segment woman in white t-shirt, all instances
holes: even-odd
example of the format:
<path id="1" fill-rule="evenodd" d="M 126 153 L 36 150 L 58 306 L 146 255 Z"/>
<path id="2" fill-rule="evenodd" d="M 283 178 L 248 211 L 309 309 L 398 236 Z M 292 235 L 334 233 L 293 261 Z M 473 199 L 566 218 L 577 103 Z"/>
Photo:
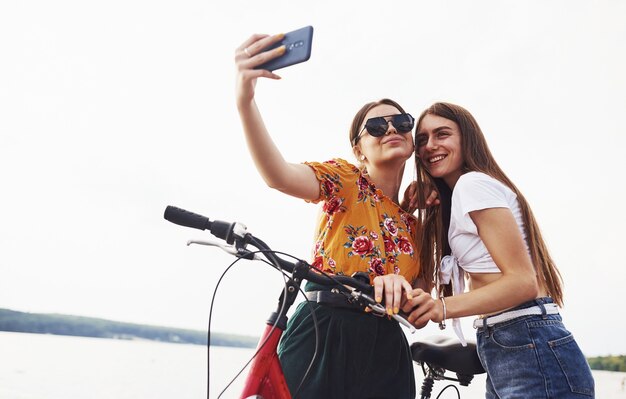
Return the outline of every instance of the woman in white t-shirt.
<path id="1" fill-rule="evenodd" d="M 439 188 L 442 206 L 426 209 L 421 218 L 423 235 L 422 268 L 435 271 L 439 284 L 439 298 L 434 298 L 427 292 L 417 289 L 413 291 L 413 298 L 404 304 L 403 311 L 410 313 L 409 321 L 419 324 L 429 320 L 439 323 L 444 329 L 446 318 L 455 319 L 453 325 L 461 341 L 466 343 L 458 323 L 459 317 L 476 315 L 477 343 L 479 357 L 488 374 L 486 398 L 586 398 L 594 396 L 594 383 L 588 364 L 572 335 L 563 325 L 558 309 L 563 302 L 561 277 L 549 253 L 528 203 L 494 160 L 479 126 L 471 114 L 461 106 L 445 103 L 435 103 L 421 114 L 416 129 L 416 148 L 418 180 L 433 182 Z M 465 290 L 466 276 L 469 281 L 469 290 Z"/>

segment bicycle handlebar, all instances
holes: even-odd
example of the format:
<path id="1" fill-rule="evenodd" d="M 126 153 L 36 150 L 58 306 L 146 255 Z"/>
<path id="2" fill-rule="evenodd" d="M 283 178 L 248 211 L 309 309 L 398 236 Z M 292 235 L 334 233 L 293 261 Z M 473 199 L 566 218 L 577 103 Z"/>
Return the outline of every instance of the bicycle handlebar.
<path id="1" fill-rule="evenodd" d="M 245 226 L 239 223 L 232 223 L 216 220 L 212 221 L 207 217 L 173 206 L 167 206 L 164 214 L 164 218 L 172 223 L 201 230 L 209 230 L 211 234 L 225 241 L 229 244 L 235 244 L 236 248 L 242 251 L 244 245 L 249 243 L 251 245 L 262 251 L 272 251 L 269 247 L 259 239 L 248 233 Z M 333 276 L 334 281 L 319 273 L 309 270 L 306 277 L 310 281 L 323 285 L 333 285 L 339 282 L 370 292 L 371 286 L 360 281 L 352 277 L 344 276 Z M 289 272 L 293 272 L 296 264 L 280 257 L 276 256 L 274 258 L 279 264 L 281 268 Z M 245 256 L 241 252 L 238 256 Z"/>
<path id="2" fill-rule="evenodd" d="M 250 259 L 254 254 L 245 248 L 248 244 L 256 248 L 275 266 L 290 273 L 296 268 L 296 264 L 280 257 L 265 243 L 248 232 L 246 226 L 240 223 L 232 223 L 216 220 L 212 221 L 206 217 L 168 204 L 164 213 L 164 218 L 172 223 L 201 230 L 209 230 L 212 235 L 225 241 L 230 245 L 234 245 L 236 256 Z M 342 286 L 349 294 L 356 295 L 355 299 L 364 299 L 374 311 L 384 314 L 385 309 L 371 298 L 373 294 L 373 288 L 370 284 L 350 276 L 334 275 L 330 276 L 316 271 L 306 262 L 299 260 L 309 266 L 303 278 L 318 284 L 328 286 Z M 413 332 L 415 328 L 403 318 L 397 315 L 391 316 Z M 360 291 L 355 293 L 353 289 Z"/>
<path id="3" fill-rule="evenodd" d="M 171 222 L 182 226 L 194 228 L 201 230 L 208 230 L 214 235 L 232 245 L 236 238 L 242 238 L 245 233 L 245 226 L 239 225 L 243 228 L 243 232 L 235 229 L 238 225 L 237 223 L 231 223 L 220 221 L 211 221 L 206 217 L 177 207 L 168 205 L 164 213 L 164 218 Z"/>

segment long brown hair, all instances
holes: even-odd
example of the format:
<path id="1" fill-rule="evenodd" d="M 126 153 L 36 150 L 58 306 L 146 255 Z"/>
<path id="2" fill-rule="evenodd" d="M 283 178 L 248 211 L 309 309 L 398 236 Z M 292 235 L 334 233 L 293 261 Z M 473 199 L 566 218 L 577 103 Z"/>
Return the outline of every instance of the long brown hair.
<path id="1" fill-rule="evenodd" d="M 454 104 L 439 102 L 424 110 L 417 121 L 416 136 L 423 118 L 427 115 L 435 115 L 453 121 L 458 125 L 461 135 L 461 150 L 464 161 L 464 172 L 475 171 L 484 173 L 503 183 L 515 193 L 520 206 L 529 252 L 538 277 L 546 288 L 549 294 L 559 306 L 563 305 L 562 279 L 550 255 L 538 225 L 529 205 L 525 198 L 496 162 L 489 149 L 483 133 L 473 116 L 464 108 Z M 418 158 L 416 149 L 415 158 L 419 197 L 423 201 L 428 194 L 426 187 L 434 185 L 438 189 L 441 206 L 428 208 L 420 211 L 419 223 L 422 230 L 422 248 L 432 250 L 421 250 L 421 267 L 438 281 L 439 264 L 443 255 L 449 254 L 450 250 L 447 235 L 449 224 L 452 191 L 441 179 L 430 176 Z M 440 295 L 447 295 L 451 294 L 451 286 L 439 286 Z"/>

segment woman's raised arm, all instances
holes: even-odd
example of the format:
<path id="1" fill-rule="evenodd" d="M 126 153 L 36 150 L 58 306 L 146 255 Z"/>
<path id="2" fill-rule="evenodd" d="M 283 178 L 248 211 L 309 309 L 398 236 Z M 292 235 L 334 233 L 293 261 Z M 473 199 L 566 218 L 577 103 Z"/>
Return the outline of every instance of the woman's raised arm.
<path id="1" fill-rule="evenodd" d="M 255 34 L 238 47 L 235 53 L 235 61 L 237 68 L 236 93 L 237 106 L 249 150 L 257 169 L 268 186 L 290 195 L 307 200 L 314 200 L 319 197 L 320 185 L 313 171 L 306 165 L 286 162 L 266 128 L 259 110 L 254 99 L 257 78 L 281 79 L 278 75 L 266 70 L 253 68 L 285 53 L 285 47 L 281 46 L 266 52 L 261 51 L 266 47 L 283 39 L 282 34 L 272 36 Z"/>

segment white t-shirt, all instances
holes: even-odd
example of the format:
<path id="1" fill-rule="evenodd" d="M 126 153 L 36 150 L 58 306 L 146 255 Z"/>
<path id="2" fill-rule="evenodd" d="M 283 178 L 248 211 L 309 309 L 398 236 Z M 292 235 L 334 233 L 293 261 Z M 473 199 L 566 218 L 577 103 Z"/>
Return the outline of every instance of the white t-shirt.
<path id="1" fill-rule="evenodd" d="M 491 208 L 507 208 L 511 210 L 520 230 L 528 251 L 521 210 L 515 193 L 508 187 L 499 181 L 481 172 L 468 172 L 460 177 L 453 190 L 452 196 L 450 226 L 448 233 L 448 238 L 453 255 L 462 269 L 471 273 L 491 273 L 500 271 L 478 234 L 477 229 L 469 214 L 473 211 Z"/>

